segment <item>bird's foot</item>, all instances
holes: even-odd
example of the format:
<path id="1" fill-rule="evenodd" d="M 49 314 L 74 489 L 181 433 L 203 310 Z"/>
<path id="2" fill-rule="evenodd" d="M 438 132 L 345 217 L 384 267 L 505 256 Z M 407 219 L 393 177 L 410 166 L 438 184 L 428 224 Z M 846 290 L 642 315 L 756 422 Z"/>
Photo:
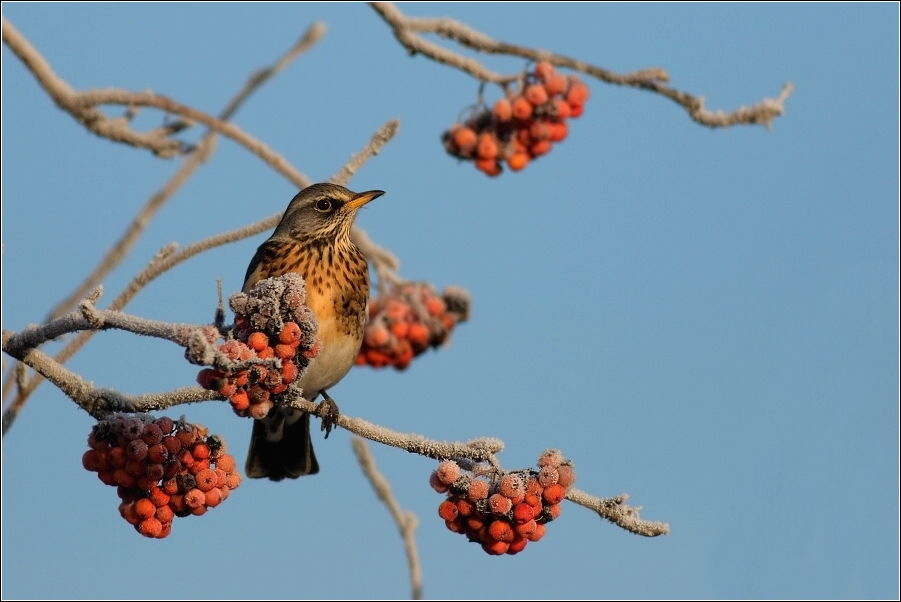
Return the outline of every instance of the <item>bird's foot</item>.
<path id="1" fill-rule="evenodd" d="M 335 401 L 324 391 L 322 393 L 323 401 L 318 404 L 317 413 L 321 420 L 321 430 L 325 432 L 325 438 L 327 438 L 333 428 L 336 427 L 340 415 L 338 407 Z"/>

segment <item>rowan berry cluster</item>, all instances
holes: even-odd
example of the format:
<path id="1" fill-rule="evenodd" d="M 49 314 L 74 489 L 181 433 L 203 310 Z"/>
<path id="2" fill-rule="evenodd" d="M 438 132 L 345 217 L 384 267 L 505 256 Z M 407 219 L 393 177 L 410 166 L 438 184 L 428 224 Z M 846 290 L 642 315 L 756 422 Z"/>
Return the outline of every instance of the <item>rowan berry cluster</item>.
<path id="1" fill-rule="evenodd" d="M 174 517 L 200 516 L 210 508 L 218 506 L 241 481 L 234 458 L 227 453 L 224 438 L 206 434 L 205 428 L 164 417 L 156 419 L 148 414 L 133 414 L 115 413 L 108 419 L 97 423 L 88 437 L 89 450 L 83 455 L 82 462 L 85 469 L 97 473 L 103 483 L 116 487 L 120 498 L 119 513 L 142 535 L 153 538 L 164 538 L 170 534 Z"/>
<path id="2" fill-rule="evenodd" d="M 443 133 L 442 140 L 448 153 L 461 159 L 474 161 L 476 168 L 491 176 L 498 176 L 502 171 L 502 163 L 506 162 L 512 171 L 522 170 L 530 161 L 549 152 L 554 142 L 565 140 L 568 133 L 567 119 L 579 117 L 589 96 L 589 88 L 575 75 L 565 76 L 557 72 L 549 62 L 541 61 L 536 64 L 534 71 L 525 75 L 520 89 L 497 101 L 491 111 L 483 106 L 477 108 L 465 123 L 456 123 Z"/>
<path id="3" fill-rule="evenodd" d="M 447 287 L 441 297 L 429 283 L 419 282 L 393 287 L 386 295 L 371 299 L 369 303 L 369 320 L 364 332 L 364 340 L 356 361 L 357 365 L 369 365 L 375 368 L 391 366 L 398 370 L 404 370 L 414 357 L 424 352 L 430 347 L 436 347 L 446 342 L 456 324 L 468 319 L 470 302 L 468 292 L 458 287 Z"/>
<path id="4" fill-rule="evenodd" d="M 197 380 L 203 388 L 215 391 L 228 400 L 237 415 L 263 419 L 274 406 L 273 397 L 282 393 L 302 375 L 311 359 L 317 356 L 323 344 L 316 338 L 317 324 L 313 313 L 305 304 L 306 296 L 302 278 L 293 273 L 277 278 L 262 280 L 248 293 L 239 293 L 231 296 L 229 303 L 235 314 L 235 326 L 229 333 L 230 337 L 217 347 L 231 363 L 201 370 Z"/>
<path id="5" fill-rule="evenodd" d="M 430 478 L 430 485 L 440 493 L 447 493 L 447 499 L 439 505 L 438 513 L 452 532 L 463 534 L 472 542 L 479 543 L 486 553 L 493 555 L 516 554 L 522 551 L 528 543 L 540 540 L 545 534 L 547 523 L 557 518 L 561 511 L 560 504 L 576 478 L 571 461 L 565 460 L 559 450 L 546 450 L 538 460 L 538 470 L 530 469 L 508 472 L 490 479 L 463 470 L 454 460 L 444 460 Z"/>

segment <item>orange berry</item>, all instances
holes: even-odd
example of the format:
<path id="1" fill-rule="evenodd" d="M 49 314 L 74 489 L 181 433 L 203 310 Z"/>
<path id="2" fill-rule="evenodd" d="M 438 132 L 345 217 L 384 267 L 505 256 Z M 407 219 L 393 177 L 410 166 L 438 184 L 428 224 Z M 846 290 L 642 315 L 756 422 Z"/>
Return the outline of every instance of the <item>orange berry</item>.
<path id="1" fill-rule="evenodd" d="M 230 397 L 230 402 L 235 411 L 239 412 L 243 412 L 249 407 L 250 403 L 248 396 L 247 391 L 243 390 L 238 390 L 235 394 Z"/>
<path id="2" fill-rule="evenodd" d="M 430 296 L 425 302 L 425 306 L 430 315 L 438 317 L 445 312 L 447 308 L 446 303 L 440 297 Z"/>
<path id="3" fill-rule="evenodd" d="M 267 346 L 257 352 L 257 357 L 261 359 L 269 359 L 274 357 L 274 350 L 271 346 Z"/>
<path id="4" fill-rule="evenodd" d="M 529 153 L 517 151 L 508 158 L 507 163 L 511 170 L 516 171 L 522 170 L 530 161 Z"/>
<path id="5" fill-rule="evenodd" d="M 558 74 L 554 74 L 545 80 L 545 88 L 549 96 L 552 96 L 562 94 L 566 90 L 568 82 L 565 76 Z"/>
<path id="6" fill-rule="evenodd" d="M 464 126 L 456 131 L 453 136 L 454 143 L 463 151 L 466 149 L 470 149 L 475 146 L 477 139 L 476 133 L 471 128 Z"/>
<path id="7" fill-rule="evenodd" d="M 233 489 L 237 488 L 240 483 L 241 479 L 240 475 L 235 472 L 228 472 L 226 478 L 226 487 L 229 489 Z"/>
<path id="8" fill-rule="evenodd" d="M 82 461 L 83 466 L 86 470 L 94 472 L 100 472 L 101 466 L 99 452 L 93 449 L 90 449 L 83 454 Z"/>
<path id="9" fill-rule="evenodd" d="M 477 502 L 477 501 L 488 497 L 489 487 L 488 483 L 481 479 L 474 479 L 470 484 L 467 496 L 470 501 Z"/>
<path id="10" fill-rule="evenodd" d="M 568 128 L 567 124 L 562 122 L 556 123 L 551 122 L 548 126 L 550 133 L 550 140 L 554 142 L 558 142 L 564 140 L 568 133 Z"/>
<path id="11" fill-rule="evenodd" d="M 122 502 L 119 506 L 119 511 L 121 516 L 128 522 L 133 525 L 136 525 L 140 520 L 135 512 L 134 506 L 134 502 Z"/>
<path id="12" fill-rule="evenodd" d="M 488 527 L 488 533 L 493 540 L 508 542 L 512 541 L 514 537 L 514 532 L 512 527 L 506 520 L 494 520 Z"/>
<path id="13" fill-rule="evenodd" d="M 222 496 L 221 491 L 217 488 L 213 488 L 205 492 L 205 505 L 210 508 L 218 506 L 222 501 Z"/>
<path id="14" fill-rule="evenodd" d="M 575 482 L 576 476 L 573 467 L 570 465 L 562 465 L 557 468 L 558 474 L 558 483 L 567 490 Z"/>
<path id="15" fill-rule="evenodd" d="M 541 539 L 545 535 L 546 529 L 545 525 L 542 523 L 536 523 L 534 531 L 528 536 L 526 536 L 529 541 L 535 542 Z"/>
<path id="16" fill-rule="evenodd" d="M 190 510 L 190 514 L 197 516 L 200 516 L 206 513 L 208 507 L 204 504 L 202 504 L 196 507 L 195 507 Z"/>
<path id="17" fill-rule="evenodd" d="M 248 375 L 246 370 L 235 374 L 233 385 L 234 384 L 236 388 L 241 388 L 245 386 L 248 382 Z"/>
<path id="18" fill-rule="evenodd" d="M 497 555 L 499 556 L 505 554 L 509 548 L 509 544 L 505 542 L 497 541 L 492 541 L 488 542 L 483 542 L 482 545 L 483 550 L 491 555 Z"/>
<path id="19" fill-rule="evenodd" d="M 541 468 L 538 477 L 538 481 L 543 487 L 547 487 L 558 482 L 559 474 L 555 466 L 546 465 Z"/>
<path id="20" fill-rule="evenodd" d="M 141 438 L 149 447 L 160 443 L 163 437 L 163 432 L 156 424 L 150 423 L 144 427 Z"/>
<path id="21" fill-rule="evenodd" d="M 497 157 L 498 151 L 498 147 L 497 140 L 494 135 L 488 132 L 484 132 L 480 135 L 476 152 L 479 159 L 493 159 Z"/>
<path id="22" fill-rule="evenodd" d="M 421 323 L 416 323 L 410 324 L 407 335 L 408 340 L 413 344 L 414 348 L 424 349 L 427 347 L 429 338 L 429 332 L 428 327 Z"/>
<path id="23" fill-rule="evenodd" d="M 218 376 L 218 371 L 211 368 L 206 368 L 199 371 L 197 379 L 198 384 L 203 388 L 209 390 L 214 390 L 215 388 L 212 381 Z"/>
<path id="24" fill-rule="evenodd" d="M 478 515 L 470 516 L 466 521 L 468 528 L 474 531 L 478 531 L 482 529 L 485 525 L 484 520 L 484 515 Z"/>
<path id="25" fill-rule="evenodd" d="M 561 505 L 558 503 L 552 504 L 547 507 L 547 513 L 551 516 L 546 520 L 554 520 L 559 517 L 562 510 Z"/>
<path id="26" fill-rule="evenodd" d="M 570 104 L 570 118 L 576 118 L 582 115 L 584 110 L 584 105 L 574 105 Z"/>
<path id="27" fill-rule="evenodd" d="M 502 170 L 500 166 L 495 159 L 479 159 L 475 161 L 476 168 L 492 177 L 494 177 L 500 174 Z"/>
<path id="28" fill-rule="evenodd" d="M 561 464 L 564 459 L 562 452 L 556 449 L 547 449 L 542 453 L 537 462 L 537 465 L 542 468 L 546 466 L 549 466 L 556 469 Z"/>
<path id="29" fill-rule="evenodd" d="M 545 103 L 548 99 L 548 95 L 544 86 L 540 84 L 533 84 L 526 87 L 524 96 L 529 103 L 535 106 Z"/>
<path id="30" fill-rule="evenodd" d="M 105 484 L 110 486 L 117 485 L 115 478 L 114 473 L 112 469 L 106 469 L 98 472 L 98 476 L 99 480 Z"/>
<path id="31" fill-rule="evenodd" d="M 512 104 L 508 98 L 501 98 L 494 104 L 493 113 L 496 119 L 501 122 L 509 121 L 512 117 Z"/>
<path id="32" fill-rule="evenodd" d="M 134 505 L 134 511 L 140 520 L 144 520 L 155 516 L 156 507 L 152 501 L 146 498 L 143 498 L 136 501 Z"/>
<path id="33" fill-rule="evenodd" d="M 322 340 L 316 339 L 312 346 L 308 349 L 305 349 L 302 353 L 303 356 L 311 359 L 317 357 L 320 352 L 322 348 Z"/>
<path id="34" fill-rule="evenodd" d="M 202 460 L 196 460 L 189 468 L 190 474 L 195 475 L 202 471 L 210 468 L 210 462 L 207 458 Z"/>
<path id="35" fill-rule="evenodd" d="M 187 507 L 191 508 L 195 508 L 201 505 L 205 502 L 205 494 L 201 490 L 197 488 L 193 488 L 185 494 L 184 498 L 184 502 Z"/>
<path id="36" fill-rule="evenodd" d="M 196 435 L 193 430 L 187 429 L 181 429 L 175 434 L 183 446 L 186 448 L 190 447 L 194 443 L 196 439 Z"/>
<path id="37" fill-rule="evenodd" d="M 530 520 L 524 523 L 518 523 L 514 526 L 514 530 L 516 535 L 527 538 L 534 534 L 538 524 L 535 520 Z"/>
<path id="38" fill-rule="evenodd" d="M 213 489 L 216 485 L 217 480 L 215 472 L 208 468 L 200 471 L 195 474 L 196 487 L 201 491 L 205 493 Z"/>
<path id="39" fill-rule="evenodd" d="M 296 364 L 290 361 L 284 361 L 281 372 L 281 378 L 283 383 L 288 384 L 293 383 L 297 379 L 299 372 L 298 368 Z"/>
<path id="40" fill-rule="evenodd" d="M 140 521 L 137 526 L 139 532 L 146 537 L 156 538 L 160 536 L 162 531 L 162 523 L 154 517 L 150 517 L 145 520 Z"/>
<path id="41" fill-rule="evenodd" d="M 584 84 L 578 81 L 573 82 L 566 94 L 566 100 L 571 106 L 576 105 L 584 105 L 588 99 L 590 94 L 589 88 Z"/>
<path id="42" fill-rule="evenodd" d="M 148 450 L 148 446 L 142 439 L 135 439 L 130 442 L 127 447 L 127 454 L 129 459 L 139 461 L 147 457 Z"/>
<path id="43" fill-rule="evenodd" d="M 197 442 L 192 448 L 192 454 L 194 458 L 198 460 L 202 460 L 209 459 L 211 454 L 210 447 L 206 443 L 202 442 Z"/>
<path id="44" fill-rule="evenodd" d="M 441 482 L 451 486 L 460 476 L 460 467 L 454 460 L 445 460 L 440 463 L 438 469 L 436 470 L 437 476 Z"/>
<path id="45" fill-rule="evenodd" d="M 222 470 L 227 473 L 234 472 L 236 468 L 236 464 L 233 456 L 229 454 L 225 454 L 218 458 L 216 462 L 216 467 Z"/>
<path id="46" fill-rule="evenodd" d="M 499 516 L 505 515 L 512 509 L 512 503 L 510 499 L 498 493 L 492 494 L 489 499 L 489 507 L 492 513 Z"/>
<path id="47" fill-rule="evenodd" d="M 450 521 L 444 521 L 448 529 L 455 533 L 461 533 L 465 532 L 466 528 L 466 523 L 461 519 L 460 518 Z"/>
<path id="48" fill-rule="evenodd" d="M 533 106 L 526 98 L 519 96 L 514 99 L 512 106 L 513 117 L 519 120 L 527 120 L 532 116 Z"/>
<path id="49" fill-rule="evenodd" d="M 527 546 L 528 540 L 524 537 L 517 537 L 510 543 L 506 554 L 514 555 L 522 551 Z"/>
<path id="50" fill-rule="evenodd" d="M 517 475 L 513 474 L 506 474 L 501 479 L 499 485 L 499 493 L 512 500 L 518 498 L 522 498 L 525 494 L 525 488 L 521 478 Z"/>
<path id="51" fill-rule="evenodd" d="M 260 351 L 269 345 L 269 339 L 267 335 L 262 332 L 253 332 L 248 336 L 247 345 L 252 349 L 256 351 Z"/>
<path id="52" fill-rule="evenodd" d="M 514 506 L 513 513 L 515 522 L 520 524 L 529 522 L 535 518 L 533 507 L 525 503 L 521 503 Z"/>
<path id="53" fill-rule="evenodd" d="M 397 322 L 393 322 L 390 326 L 390 330 L 393 335 L 398 338 L 406 338 L 409 327 L 409 323 L 405 321 L 401 321 Z"/>
<path id="54" fill-rule="evenodd" d="M 159 487 L 154 487 L 149 490 L 149 500 L 153 503 L 155 507 L 159 507 L 166 506 L 169 502 L 170 498 L 170 494 L 168 494 Z"/>
<path id="55" fill-rule="evenodd" d="M 459 513 L 457 506 L 452 500 L 444 500 L 439 506 L 438 513 L 440 517 L 446 521 L 452 521 L 456 519 Z"/>
<path id="56" fill-rule="evenodd" d="M 465 498 L 461 498 L 456 501 L 457 508 L 460 516 L 468 517 L 472 515 L 476 511 L 476 507 L 474 503 Z"/>
<path id="57" fill-rule="evenodd" d="M 171 507 L 167 505 L 164 505 L 157 508 L 156 507 L 155 518 L 164 524 L 172 521 L 174 517 L 174 513 Z"/>
<path id="58" fill-rule="evenodd" d="M 550 504 L 559 504 L 565 497 L 565 490 L 559 483 L 555 483 L 545 488 L 543 495 L 543 499 Z"/>
<path id="59" fill-rule="evenodd" d="M 171 456 L 177 454 L 182 448 L 182 443 L 177 437 L 173 435 L 165 436 L 162 442 Z"/>
<path id="60" fill-rule="evenodd" d="M 529 147 L 529 151 L 532 157 L 537 157 L 546 154 L 551 150 L 552 144 L 549 140 L 543 140 L 534 143 Z"/>
<path id="61" fill-rule="evenodd" d="M 282 330 L 279 334 L 279 341 L 283 344 L 296 346 L 302 339 L 302 332 L 298 324 L 294 322 L 286 322 L 283 326 Z"/>
<path id="62" fill-rule="evenodd" d="M 439 493 L 446 493 L 449 489 L 449 485 L 442 482 L 438 475 L 437 470 L 432 472 L 430 476 L 429 483 L 432 488 Z"/>
<path id="63" fill-rule="evenodd" d="M 164 466 L 160 463 L 149 463 L 146 467 L 144 475 L 145 477 L 155 484 L 158 481 L 164 476 Z"/>
<path id="64" fill-rule="evenodd" d="M 170 434 L 174 427 L 174 423 L 171 418 L 164 416 L 157 419 L 155 423 L 161 430 L 164 436 Z"/>
<path id="65" fill-rule="evenodd" d="M 554 75 L 556 71 L 553 65 L 547 61 L 539 61 L 536 65 L 534 71 L 535 75 L 542 81 L 546 82 Z"/>
<path id="66" fill-rule="evenodd" d="M 285 360 L 293 359 L 296 353 L 296 347 L 288 344 L 280 344 L 275 346 L 274 351 L 275 356 L 280 359 Z"/>

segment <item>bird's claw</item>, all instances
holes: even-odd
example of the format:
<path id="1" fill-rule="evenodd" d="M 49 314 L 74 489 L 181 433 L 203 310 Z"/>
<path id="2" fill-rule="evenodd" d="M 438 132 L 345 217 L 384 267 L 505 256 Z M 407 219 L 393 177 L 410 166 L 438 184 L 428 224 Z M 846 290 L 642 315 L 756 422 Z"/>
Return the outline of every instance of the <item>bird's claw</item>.
<path id="1" fill-rule="evenodd" d="M 331 431 L 337 425 L 340 415 L 338 407 L 334 400 L 329 397 L 325 397 L 323 401 L 318 404 L 317 413 L 321 420 L 321 430 L 325 432 L 325 438 L 328 438 Z"/>

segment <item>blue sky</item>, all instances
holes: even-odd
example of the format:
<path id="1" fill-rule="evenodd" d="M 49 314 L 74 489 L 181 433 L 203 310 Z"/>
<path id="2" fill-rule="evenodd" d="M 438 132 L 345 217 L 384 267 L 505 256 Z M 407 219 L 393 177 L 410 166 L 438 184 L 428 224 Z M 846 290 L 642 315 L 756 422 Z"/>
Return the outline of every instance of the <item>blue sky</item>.
<path id="1" fill-rule="evenodd" d="M 343 412 L 403 431 L 451 441 L 493 435 L 505 441 L 504 467 L 531 466 L 546 447 L 558 447 L 575 462 L 579 488 L 604 497 L 629 492 L 645 518 L 670 522 L 672 535 L 650 540 L 626 533 L 569 503 L 541 541 L 514 557 L 493 558 L 446 530 L 436 511 L 441 499 L 426 483 L 435 462 L 376 445 L 375 456 L 403 506 L 416 513 L 427 598 L 898 598 L 899 12 L 896 4 L 798 5 L 408 4 L 400 8 L 411 16 L 452 16 L 500 40 L 551 50 L 620 72 L 660 65 L 677 88 L 706 97 L 708 108 L 728 110 L 776 95 L 786 80 L 796 84 L 784 117 L 764 127 L 703 128 L 664 97 L 589 80 L 592 97 L 565 141 L 521 172 L 492 179 L 444 154 L 438 136 L 477 95 L 477 82 L 455 70 L 406 53 L 374 12 L 361 4 L 3 4 L 3 13 L 74 88 L 149 89 L 211 113 L 219 111 L 252 71 L 275 60 L 313 20 L 329 25 L 323 42 L 250 98 L 234 120 L 315 180 L 328 179 L 386 120 L 400 118 L 400 134 L 353 178 L 350 188 L 388 191 L 357 217 L 370 236 L 399 255 L 406 278 L 466 286 L 473 296 L 473 320 L 457 329 L 450 346 L 420 357 L 403 373 L 356 368 L 332 392 Z M 144 540 L 118 517 L 116 493 L 80 467 L 92 420 L 55 388 L 40 387 L 2 443 L 2 588 L 6 598 L 405 598 L 409 592 L 405 556 L 396 529 L 355 465 L 347 431 L 315 442 L 322 473 L 290 483 L 246 482 L 225 503 L 201 518 L 179 519 L 166 541 Z M 51 102 L 5 45 L 2 54 L 2 152 L 3 328 L 17 330 L 39 320 L 83 279 L 141 206 L 179 166 L 87 133 Z M 109 301 L 164 243 L 190 243 L 282 210 L 297 190 L 241 147 L 222 139 L 214 158 L 164 207 L 125 263 L 104 281 Z M 203 324 L 213 318 L 217 277 L 237 291 L 260 236 L 201 255 L 153 282 L 126 310 L 146 318 Z M 89 380 L 134 394 L 191 385 L 197 372 L 172 344 L 109 331 L 94 338 L 68 365 Z M 183 408 L 186 415 L 225 436 L 242 464 L 251 426 L 219 403 Z M 523 60 L 482 57 L 495 71 L 517 72 Z M 136 124 L 158 126 L 161 115 L 145 109 Z"/>

